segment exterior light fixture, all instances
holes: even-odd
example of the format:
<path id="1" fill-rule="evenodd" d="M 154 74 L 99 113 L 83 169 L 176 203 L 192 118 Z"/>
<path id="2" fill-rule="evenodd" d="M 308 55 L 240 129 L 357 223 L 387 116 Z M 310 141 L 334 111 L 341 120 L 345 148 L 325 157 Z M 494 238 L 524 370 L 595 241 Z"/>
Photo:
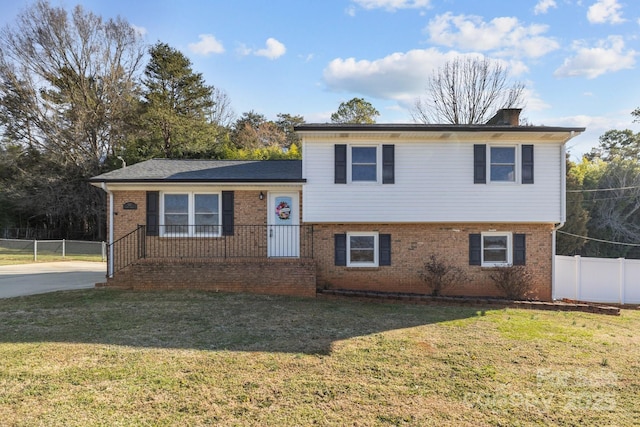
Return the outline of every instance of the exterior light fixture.
<path id="1" fill-rule="evenodd" d="M 262 200 L 264 199 L 264 195 L 262 191 L 259 193 L 259 199 Z"/>

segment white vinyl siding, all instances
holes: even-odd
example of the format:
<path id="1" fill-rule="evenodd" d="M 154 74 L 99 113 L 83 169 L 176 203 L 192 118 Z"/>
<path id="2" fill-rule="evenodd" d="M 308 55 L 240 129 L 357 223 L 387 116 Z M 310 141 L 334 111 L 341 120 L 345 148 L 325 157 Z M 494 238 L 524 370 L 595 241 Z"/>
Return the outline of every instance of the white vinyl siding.
<path id="1" fill-rule="evenodd" d="M 306 183 L 303 187 L 303 221 L 308 222 L 394 223 L 403 222 L 511 222 L 557 223 L 562 221 L 563 212 L 561 201 L 562 169 L 563 159 L 561 145 L 557 143 L 535 143 L 535 184 L 523 185 L 517 181 L 509 185 L 473 184 L 473 143 L 456 141 L 417 141 L 387 140 L 379 142 L 379 146 L 391 143 L 395 145 L 395 185 L 376 184 L 355 186 L 334 184 L 333 170 L 335 142 L 316 140 L 304 142 L 303 170 Z M 523 141 L 504 145 L 517 146 L 534 142 Z"/>

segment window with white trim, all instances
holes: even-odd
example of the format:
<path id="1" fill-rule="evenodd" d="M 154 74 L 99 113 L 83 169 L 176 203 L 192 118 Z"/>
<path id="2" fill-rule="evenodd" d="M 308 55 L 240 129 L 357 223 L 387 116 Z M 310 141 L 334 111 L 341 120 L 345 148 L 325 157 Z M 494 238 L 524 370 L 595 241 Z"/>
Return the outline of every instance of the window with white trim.
<path id="1" fill-rule="evenodd" d="M 377 146 L 350 146 L 350 178 L 351 182 L 378 182 L 378 151 Z"/>
<path id="2" fill-rule="evenodd" d="M 161 199 L 161 212 L 160 235 L 169 237 L 174 236 L 219 236 L 221 231 L 221 223 L 220 206 L 221 198 L 219 193 L 163 193 Z"/>
<path id="3" fill-rule="evenodd" d="M 512 234 L 503 232 L 486 232 L 482 233 L 481 244 L 482 266 L 491 267 L 512 265 Z"/>
<path id="4" fill-rule="evenodd" d="M 515 146 L 491 146 L 489 152 L 489 162 L 490 166 L 489 170 L 491 182 L 516 182 L 517 169 L 516 148 Z"/>
<path id="5" fill-rule="evenodd" d="M 347 266 L 354 267 L 378 267 L 378 232 L 351 232 L 347 234 Z"/>

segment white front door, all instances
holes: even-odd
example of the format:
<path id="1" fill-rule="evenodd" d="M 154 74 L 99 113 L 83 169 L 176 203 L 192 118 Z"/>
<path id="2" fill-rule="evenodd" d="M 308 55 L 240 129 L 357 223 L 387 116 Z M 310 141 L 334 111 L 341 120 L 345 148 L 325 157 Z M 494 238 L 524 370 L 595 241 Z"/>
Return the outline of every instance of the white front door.
<path id="1" fill-rule="evenodd" d="M 298 192 L 284 193 L 269 192 L 268 199 L 268 227 L 267 234 L 269 241 L 269 257 L 299 257 L 299 240 L 300 236 L 299 221 L 299 196 Z"/>

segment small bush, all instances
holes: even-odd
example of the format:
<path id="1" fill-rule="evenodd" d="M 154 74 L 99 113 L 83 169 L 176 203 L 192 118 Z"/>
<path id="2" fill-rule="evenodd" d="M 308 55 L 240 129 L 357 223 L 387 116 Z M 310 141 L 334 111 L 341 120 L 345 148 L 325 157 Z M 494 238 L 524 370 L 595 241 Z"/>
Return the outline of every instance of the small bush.
<path id="1" fill-rule="evenodd" d="M 499 290 L 501 290 L 508 299 L 517 300 L 525 299 L 532 293 L 533 283 L 533 277 L 530 271 L 524 266 L 519 265 L 515 266 L 502 267 L 492 270 L 489 276 Z"/>
<path id="2" fill-rule="evenodd" d="M 428 262 L 424 264 L 423 270 L 419 272 L 420 277 L 432 291 L 431 294 L 435 296 L 440 295 L 444 289 L 469 281 L 466 275 L 460 268 L 448 264 L 436 255 L 431 254 Z"/>

